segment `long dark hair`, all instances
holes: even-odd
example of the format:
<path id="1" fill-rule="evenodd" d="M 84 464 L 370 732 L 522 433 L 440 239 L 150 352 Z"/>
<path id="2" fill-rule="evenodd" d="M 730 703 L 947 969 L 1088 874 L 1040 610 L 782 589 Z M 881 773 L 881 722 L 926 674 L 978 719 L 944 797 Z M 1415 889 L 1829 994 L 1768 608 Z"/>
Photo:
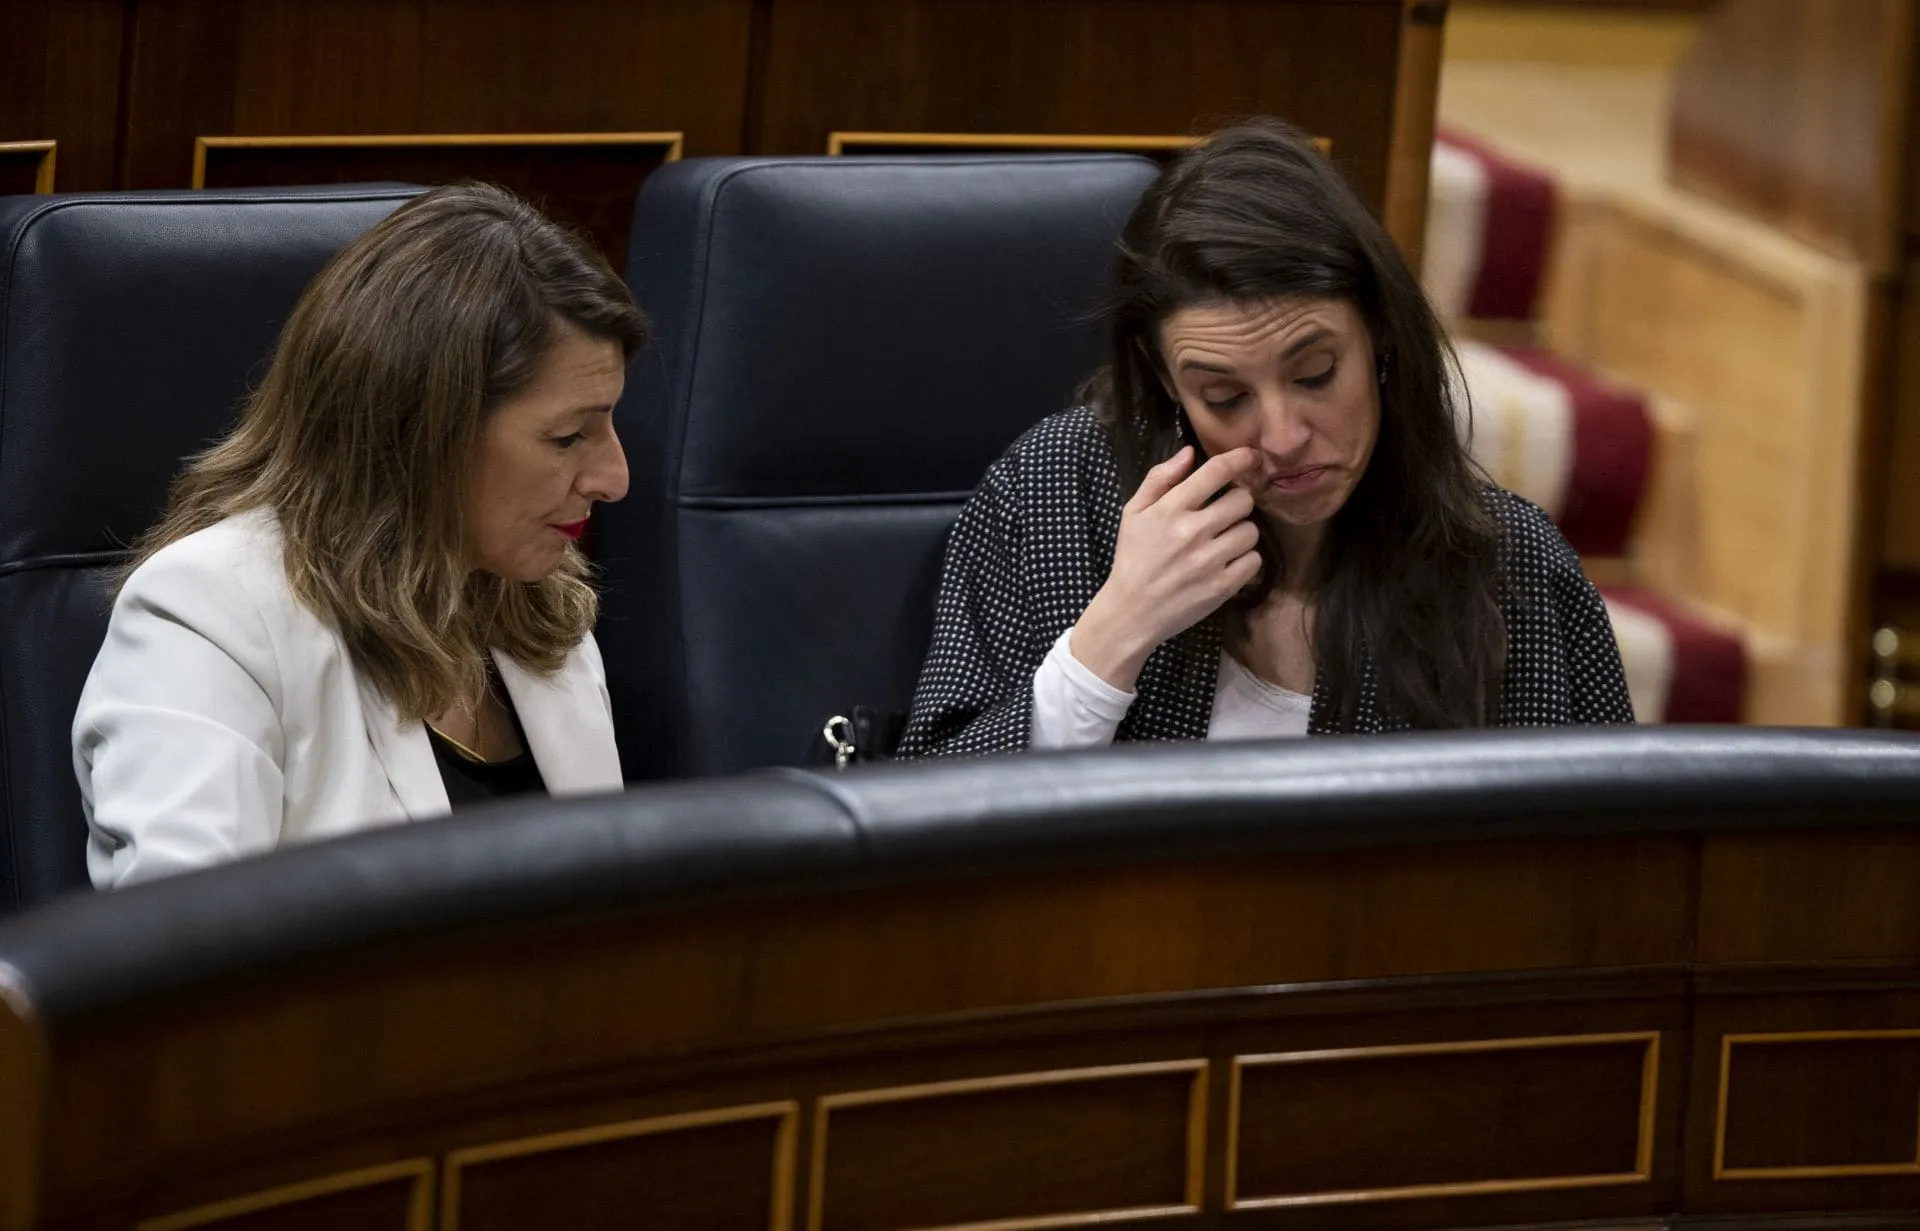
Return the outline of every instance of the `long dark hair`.
<path id="1" fill-rule="evenodd" d="M 1158 327 L 1178 309 L 1212 303 L 1306 297 L 1352 303 L 1369 332 L 1381 373 L 1379 434 L 1369 466 L 1329 526 L 1314 632 L 1315 659 L 1341 730 L 1353 727 L 1370 658 L 1378 710 L 1390 725 L 1444 729 L 1487 725 L 1499 702 L 1507 639 L 1499 602 L 1503 581 L 1502 540 L 1485 503 L 1484 484 L 1457 432 L 1447 366 L 1454 358 L 1424 293 L 1390 238 L 1327 157 L 1295 128 L 1264 119 L 1226 129 L 1178 158 L 1146 193 L 1123 232 L 1108 319 L 1109 363 L 1087 390 L 1113 440 L 1125 492 L 1132 493 L 1147 469 L 1182 446 L 1181 409 L 1162 384 Z M 1226 611 L 1229 638 L 1284 575 L 1287 564 L 1273 535 L 1262 530 L 1262 577 Z"/>

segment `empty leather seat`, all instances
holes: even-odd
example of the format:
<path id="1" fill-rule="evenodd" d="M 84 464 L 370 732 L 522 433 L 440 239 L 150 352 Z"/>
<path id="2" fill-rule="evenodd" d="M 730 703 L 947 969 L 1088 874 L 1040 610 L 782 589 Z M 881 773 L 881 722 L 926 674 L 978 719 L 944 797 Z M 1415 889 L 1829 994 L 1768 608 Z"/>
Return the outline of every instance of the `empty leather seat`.
<path id="1" fill-rule="evenodd" d="M 84 825 L 69 749 L 70 727 L 81 687 L 104 634 L 112 576 L 132 541 L 158 518 L 182 461 L 228 429 L 251 382 L 262 373 L 280 325 L 308 281 L 337 250 L 419 190 L 398 185 L 249 191 L 76 194 L 0 199 L 0 913 L 85 884 Z"/>
<path id="2" fill-rule="evenodd" d="M 596 517 L 607 595 L 598 635 L 606 660 L 627 777 L 706 775 L 809 760 L 827 717 L 857 703 L 904 710 L 925 652 L 945 534 L 986 467 L 1027 427 L 1063 406 L 1100 359 L 1095 311 L 1113 266 L 1113 244 L 1156 165 L 1125 156 L 920 157 L 723 159 L 680 162 L 650 176 L 636 206 L 628 279 L 656 329 L 616 415 L 633 466 L 629 498 Z"/>

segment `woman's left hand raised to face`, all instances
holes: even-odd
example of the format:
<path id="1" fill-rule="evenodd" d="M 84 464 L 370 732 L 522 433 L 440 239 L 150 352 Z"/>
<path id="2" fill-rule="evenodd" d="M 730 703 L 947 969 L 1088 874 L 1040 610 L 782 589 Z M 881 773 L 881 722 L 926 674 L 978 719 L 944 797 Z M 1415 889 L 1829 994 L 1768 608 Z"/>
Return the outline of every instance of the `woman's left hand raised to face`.
<path id="1" fill-rule="evenodd" d="M 1194 450 L 1188 446 L 1149 471 L 1124 509 L 1110 574 L 1075 626 L 1069 643 L 1074 658 L 1116 689 L 1130 692 L 1148 656 L 1162 643 L 1210 615 L 1259 575 L 1258 529 L 1251 519 L 1255 501 L 1237 481 L 1259 467 L 1258 450 L 1244 447 L 1220 454 L 1192 470 Z"/>

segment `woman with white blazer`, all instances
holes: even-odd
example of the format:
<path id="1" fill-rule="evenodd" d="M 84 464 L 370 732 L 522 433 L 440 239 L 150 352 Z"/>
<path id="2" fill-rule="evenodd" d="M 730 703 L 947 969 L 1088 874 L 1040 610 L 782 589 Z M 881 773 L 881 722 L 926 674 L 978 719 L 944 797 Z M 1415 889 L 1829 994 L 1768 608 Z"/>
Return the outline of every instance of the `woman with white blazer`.
<path id="1" fill-rule="evenodd" d="M 309 285 L 282 332 L 269 370 L 231 435 L 193 461 L 175 485 L 166 518 L 139 543 L 74 719 L 73 754 L 90 830 L 88 864 L 96 886 L 114 886 L 374 826 L 441 817 L 464 804 L 535 790 L 556 795 L 618 789 L 621 783 L 601 660 L 590 632 L 598 606 L 578 540 L 596 503 L 624 496 L 628 470 L 610 418 L 645 325 L 624 284 L 593 249 L 505 191 L 459 184 L 422 194 L 347 247 Z"/>

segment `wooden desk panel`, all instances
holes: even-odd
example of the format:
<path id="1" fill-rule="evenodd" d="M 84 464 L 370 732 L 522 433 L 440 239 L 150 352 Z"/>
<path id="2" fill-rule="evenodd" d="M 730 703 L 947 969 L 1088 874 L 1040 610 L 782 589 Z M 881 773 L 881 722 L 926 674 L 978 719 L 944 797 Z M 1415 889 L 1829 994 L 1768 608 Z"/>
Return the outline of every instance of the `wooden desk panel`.
<path id="1" fill-rule="evenodd" d="M 838 893 L 466 938 L 241 986 L 60 1032 L 53 1038 L 40 1197 L 52 1227 L 101 1227 L 246 1202 L 248 1227 L 301 1226 L 313 1208 L 263 1196 L 421 1158 L 437 1160 L 439 1227 L 513 1225 L 558 1184 L 577 1226 L 622 1225 L 651 1207 L 695 1225 L 898 1231 L 947 1226 L 1060 1227 L 1116 1216 L 1156 1223 L 1211 1222 L 1233 1205 L 1275 1228 L 1432 1227 L 1814 1208 L 1859 1211 L 1920 1199 L 1920 1175 L 1886 1169 L 1905 1141 L 1898 1113 L 1920 1073 L 1920 935 L 1892 904 L 1920 858 L 1920 836 L 1810 832 L 1762 837 L 1531 839 L 1056 872 Z"/>
<path id="2" fill-rule="evenodd" d="M 120 88 L 124 49 L 123 26 L 128 6 L 121 0 L 8 0 L 0 6 L 0 142 L 52 139 L 59 141 L 60 184 L 64 190 L 109 189 L 117 183 L 116 121 L 121 107 Z M 19 182 L 10 175 L 2 193 L 16 189 Z"/>

